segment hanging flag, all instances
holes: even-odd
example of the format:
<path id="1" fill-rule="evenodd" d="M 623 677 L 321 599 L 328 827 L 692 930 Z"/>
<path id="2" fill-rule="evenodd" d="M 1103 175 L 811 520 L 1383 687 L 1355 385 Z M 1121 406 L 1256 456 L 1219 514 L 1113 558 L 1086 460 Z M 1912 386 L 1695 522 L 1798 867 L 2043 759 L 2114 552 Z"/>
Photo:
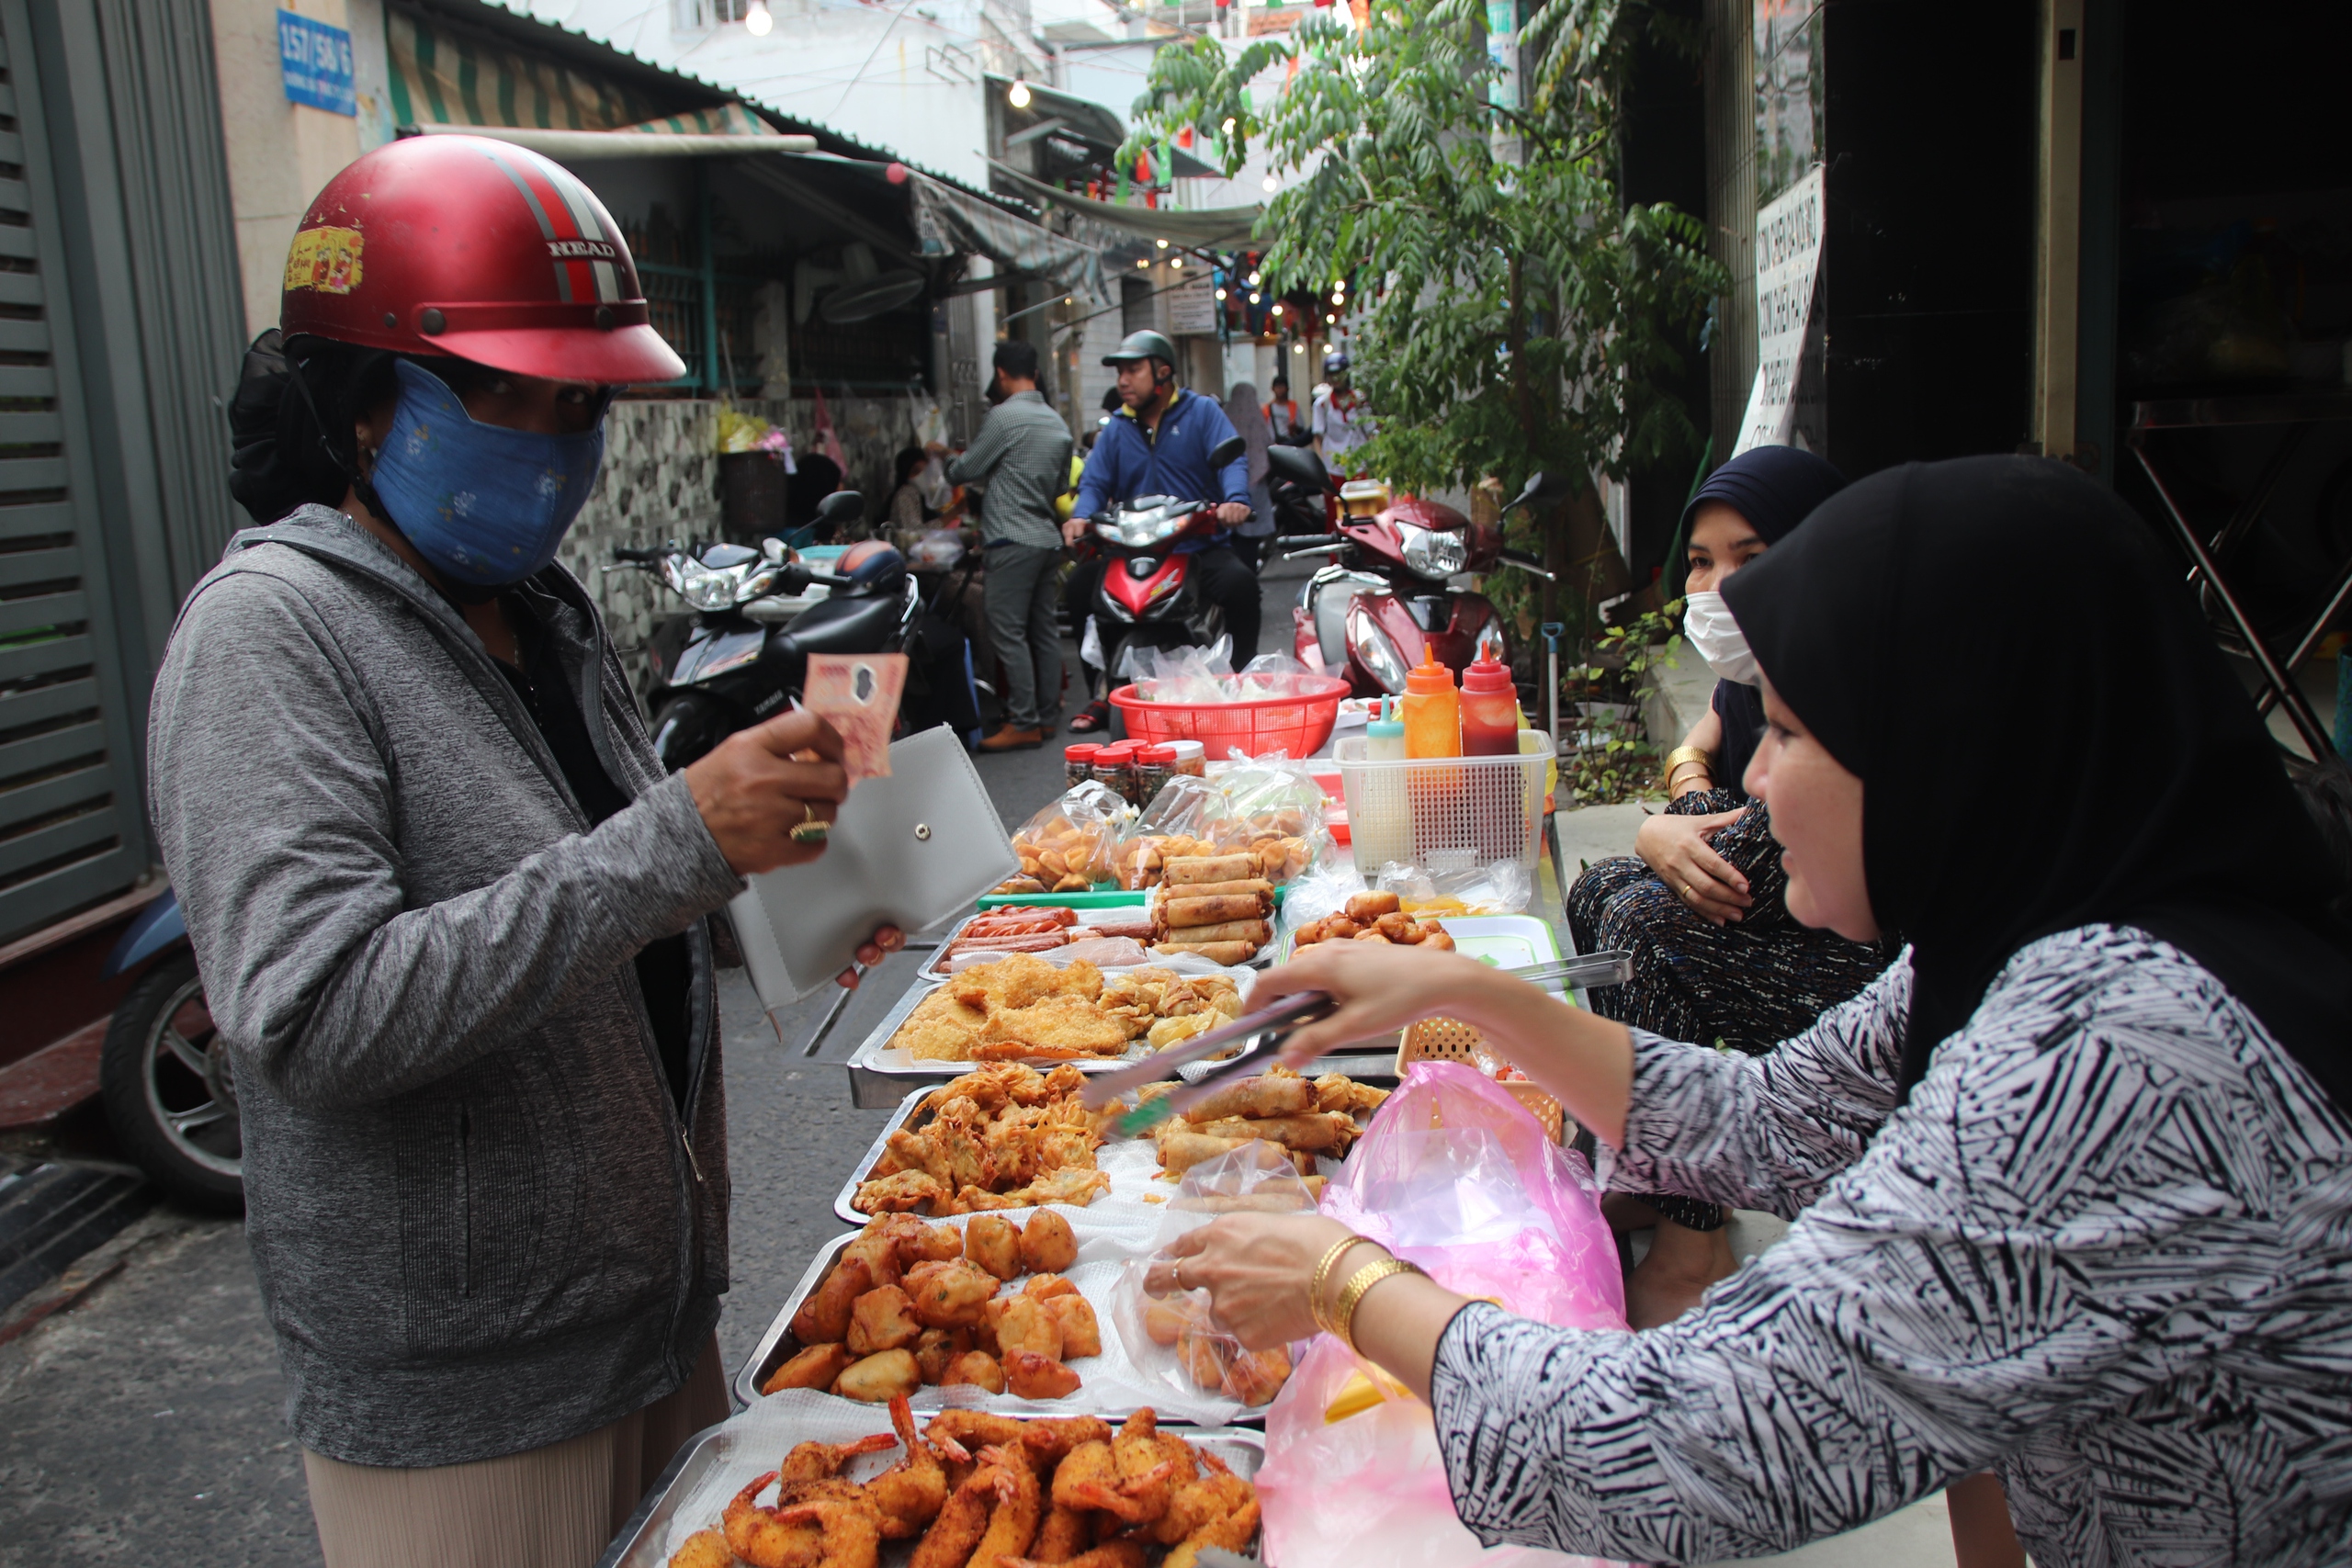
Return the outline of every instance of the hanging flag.
<path id="1" fill-rule="evenodd" d="M 1148 187 L 1154 185 L 1154 169 L 1148 151 L 1138 152 L 1134 168 L 1134 178 L 1137 184 Z"/>

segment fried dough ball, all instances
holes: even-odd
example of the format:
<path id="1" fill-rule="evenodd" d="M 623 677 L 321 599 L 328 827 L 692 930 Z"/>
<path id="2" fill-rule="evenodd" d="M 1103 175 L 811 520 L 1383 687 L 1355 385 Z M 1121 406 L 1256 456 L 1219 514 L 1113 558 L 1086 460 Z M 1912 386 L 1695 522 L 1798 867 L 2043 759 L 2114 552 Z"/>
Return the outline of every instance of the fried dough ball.
<path id="1" fill-rule="evenodd" d="M 1020 1262 L 1030 1273 L 1058 1273 L 1069 1268 L 1077 1259 L 1078 1245 L 1073 1229 L 1066 1218 L 1046 1209 L 1034 1213 L 1021 1231 L 1018 1248 Z"/>
<path id="2" fill-rule="evenodd" d="M 858 1360 L 841 1372 L 831 1387 L 835 1394 L 866 1403 L 881 1404 L 899 1396 L 910 1396 L 922 1386 L 921 1373 L 913 1354 L 903 1348 L 883 1351 Z"/>
<path id="3" fill-rule="evenodd" d="M 1277 1347 L 1264 1350 L 1246 1352 L 1235 1358 L 1227 1373 L 1222 1392 L 1252 1408 L 1264 1405 L 1272 1400 L 1293 1371 L 1286 1349 Z"/>
<path id="4" fill-rule="evenodd" d="M 978 1322 L 981 1307 L 996 1294 L 1001 1282 L 995 1276 L 962 1258 L 920 1265 L 907 1275 L 904 1286 L 918 1318 L 927 1326 L 947 1328 L 971 1325 Z"/>
<path id="5" fill-rule="evenodd" d="M 1147 1335 L 1157 1344 L 1166 1347 L 1176 1346 L 1185 1332 L 1197 1319 L 1200 1312 L 1184 1297 L 1163 1298 L 1147 1298 L 1143 1315 Z"/>
<path id="6" fill-rule="evenodd" d="M 1180 1363 L 1197 1386 L 1211 1391 L 1222 1391 L 1227 1366 L 1226 1347 L 1211 1333 L 1203 1331 L 1203 1325 L 1188 1325 L 1178 1340 L 1177 1350 Z"/>
<path id="7" fill-rule="evenodd" d="M 967 1259 L 1001 1280 L 1008 1280 L 1022 1273 L 1021 1233 L 1011 1222 L 992 1213 L 975 1217 L 964 1229 L 964 1252 Z"/>
<path id="8" fill-rule="evenodd" d="M 811 1345 L 781 1365 L 761 1388 L 762 1394 L 771 1394 L 790 1388 L 828 1389 L 854 1359 L 843 1343 Z"/>
<path id="9" fill-rule="evenodd" d="M 855 1258 L 865 1265 L 875 1288 L 898 1285 L 903 1274 L 902 1253 L 899 1238 L 888 1232 L 871 1227 L 852 1240 L 842 1250 L 843 1259 Z"/>
<path id="10" fill-rule="evenodd" d="M 1398 912 L 1401 908 L 1401 897 L 1395 891 L 1370 890 L 1351 897 L 1342 908 L 1347 919 L 1359 922 L 1368 922 L 1388 914 Z"/>
<path id="11" fill-rule="evenodd" d="M 1023 1286 L 1022 1294 L 1043 1300 L 1047 1300 L 1077 1293 L 1077 1287 L 1060 1274 L 1049 1272 L 1032 1274 Z"/>
<path id="12" fill-rule="evenodd" d="M 846 1343 L 851 1353 L 863 1356 L 910 1347 L 920 1337 L 924 1326 L 915 1316 L 910 1300 L 898 1285 L 887 1285 L 859 1296 L 854 1302 Z"/>
<path id="13" fill-rule="evenodd" d="M 1008 1351 L 1003 1363 L 1007 1385 L 1011 1392 L 1023 1398 L 1044 1400 L 1066 1397 L 1081 1386 L 1080 1376 L 1057 1359 L 1033 1351 Z"/>
<path id="14" fill-rule="evenodd" d="M 1007 1378 L 1002 1367 L 994 1358 L 983 1351 L 974 1350 L 956 1357 L 948 1367 L 941 1381 L 943 1385 L 970 1384 L 981 1387 L 992 1393 L 1003 1393 L 1007 1387 Z"/>
<path id="15" fill-rule="evenodd" d="M 795 1314 L 790 1331 L 805 1345 L 839 1342 L 846 1338 L 854 1303 L 874 1286 L 867 1265 L 861 1259 L 844 1257 Z"/>
<path id="16" fill-rule="evenodd" d="M 1009 1363 L 1021 1352 L 1031 1352 L 1058 1360 L 1063 1357 L 1062 1337 L 1046 1301 L 1023 1295 L 1004 1298 L 994 1325 L 1001 1357 Z"/>
<path id="17" fill-rule="evenodd" d="M 902 1253 L 906 1266 L 911 1269 L 920 1262 L 950 1260 L 961 1255 L 962 1238 L 955 1227 L 944 1224 L 918 1225 L 914 1234 L 902 1244 Z"/>
<path id="18" fill-rule="evenodd" d="M 1053 1297 L 1043 1303 L 1060 1333 L 1062 1359 L 1069 1360 L 1102 1354 L 1102 1343 L 1099 1321 L 1092 1306 L 1082 1295 L 1072 1293 Z"/>
<path id="19" fill-rule="evenodd" d="M 927 1385 L 944 1382 L 949 1364 L 972 1348 L 971 1330 L 963 1328 L 952 1329 L 924 1328 L 914 1344 L 913 1350 L 922 1377 Z"/>

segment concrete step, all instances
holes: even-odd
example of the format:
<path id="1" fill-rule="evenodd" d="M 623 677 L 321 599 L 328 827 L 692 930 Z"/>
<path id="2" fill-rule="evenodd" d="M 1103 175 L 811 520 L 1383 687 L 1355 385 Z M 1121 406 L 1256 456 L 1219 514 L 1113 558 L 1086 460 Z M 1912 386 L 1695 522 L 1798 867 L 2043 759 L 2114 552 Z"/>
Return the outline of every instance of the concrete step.
<path id="1" fill-rule="evenodd" d="M 143 1176 L 117 1168 L 62 1162 L 19 1165 L 0 1176 L 0 1314 L 62 1273 L 78 1258 L 109 1239 L 153 1206 L 159 1195 Z"/>

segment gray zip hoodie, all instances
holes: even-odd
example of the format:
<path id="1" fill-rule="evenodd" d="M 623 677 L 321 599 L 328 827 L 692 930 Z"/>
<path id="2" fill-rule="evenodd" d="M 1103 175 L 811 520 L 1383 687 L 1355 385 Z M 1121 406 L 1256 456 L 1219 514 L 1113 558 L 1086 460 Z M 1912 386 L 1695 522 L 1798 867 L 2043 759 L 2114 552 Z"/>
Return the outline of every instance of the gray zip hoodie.
<path id="1" fill-rule="evenodd" d="M 716 1321 L 727 1280 L 728 1190 L 711 917 L 740 887 L 680 778 L 661 773 L 611 645 L 578 581 L 556 566 L 536 581 L 561 604 L 550 624 L 600 758 L 632 804 L 593 829 L 520 699 L 460 615 L 393 553 L 338 513 L 314 506 L 238 536 L 183 606 L 155 686 L 150 729 L 150 804 L 218 1026 L 230 1044 L 243 1122 L 248 1235 L 288 1383 L 289 1425 L 305 1447 L 351 1463 L 422 1468 L 516 1453 L 581 1435 L 678 1389 Z M 684 930 L 692 954 L 691 1085 L 682 1120 L 666 1084 L 631 960 L 646 942 Z"/>

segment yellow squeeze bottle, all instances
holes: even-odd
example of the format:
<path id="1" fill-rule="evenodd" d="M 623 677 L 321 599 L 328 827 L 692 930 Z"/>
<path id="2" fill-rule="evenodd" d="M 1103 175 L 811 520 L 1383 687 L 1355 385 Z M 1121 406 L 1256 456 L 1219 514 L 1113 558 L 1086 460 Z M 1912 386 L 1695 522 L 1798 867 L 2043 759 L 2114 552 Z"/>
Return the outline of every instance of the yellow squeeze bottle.
<path id="1" fill-rule="evenodd" d="M 1453 670 L 1434 660 L 1433 654 L 1425 649 L 1424 662 L 1408 671 L 1401 707 L 1405 730 L 1406 756 L 1412 759 L 1462 756 L 1460 702 Z"/>

